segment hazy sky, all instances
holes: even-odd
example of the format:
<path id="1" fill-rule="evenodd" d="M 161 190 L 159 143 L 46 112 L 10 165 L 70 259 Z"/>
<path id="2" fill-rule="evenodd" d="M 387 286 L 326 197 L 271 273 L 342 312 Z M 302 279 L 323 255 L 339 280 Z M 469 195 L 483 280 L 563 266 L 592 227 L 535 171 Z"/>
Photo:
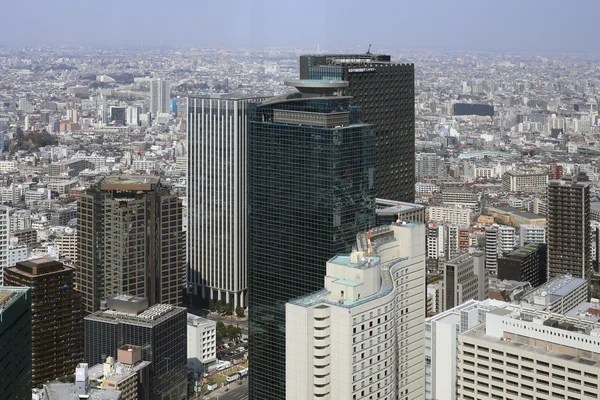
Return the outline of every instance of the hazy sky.
<path id="1" fill-rule="evenodd" d="M 271 0 L 30 0 L 0 1 L 0 45 L 82 44 L 87 45 L 152 47 L 188 45 L 261 49 L 265 47 L 289 45 L 305 49 L 352 47 L 373 44 L 373 48 L 437 48 L 469 50 L 600 53 L 597 25 L 598 0 L 497 0 Z"/>

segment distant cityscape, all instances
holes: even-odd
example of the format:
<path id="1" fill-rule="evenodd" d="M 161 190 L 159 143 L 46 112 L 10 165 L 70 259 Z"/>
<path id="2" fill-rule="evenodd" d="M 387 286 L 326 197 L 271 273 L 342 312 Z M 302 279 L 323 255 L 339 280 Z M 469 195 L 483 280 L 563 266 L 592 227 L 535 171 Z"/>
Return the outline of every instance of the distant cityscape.
<path id="1" fill-rule="evenodd" d="M 598 56 L 387 49 L 373 46 L 367 48 L 321 49 L 267 48 L 263 51 L 191 47 L 167 49 L 100 49 L 88 47 L 0 47 L 0 400 L 145 400 L 222 399 L 354 400 L 599 399 L 600 377 L 600 133 Z"/>

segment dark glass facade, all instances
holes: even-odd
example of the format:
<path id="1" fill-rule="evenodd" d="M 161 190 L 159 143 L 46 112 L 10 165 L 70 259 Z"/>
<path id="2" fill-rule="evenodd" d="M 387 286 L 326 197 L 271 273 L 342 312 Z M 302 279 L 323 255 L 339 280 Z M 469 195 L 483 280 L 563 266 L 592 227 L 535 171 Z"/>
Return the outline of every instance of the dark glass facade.
<path id="1" fill-rule="evenodd" d="M 32 385 L 31 381 L 32 371 L 32 342 L 31 288 L 0 286 L 0 399 L 28 400 L 32 398 Z"/>
<path id="2" fill-rule="evenodd" d="M 392 199 L 397 201 L 414 202 L 415 164 L 414 65 L 391 63 L 389 55 L 352 54 L 348 55 L 306 55 L 300 57 L 300 79 L 344 80 L 350 82 L 345 94 L 353 97 L 352 104 L 360 106 L 363 122 L 377 125 L 376 133 L 377 141 L 376 148 L 376 194 L 378 198 Z"/>
<path id="3" fill-rule="evenodd" d="M 337 253 L 348 252 L 355 241 L 356 233 L 371 228 L 375 223 L 375 141 L 374 126 L 361 123 L 359 110 L 350 106 L 350 98 L 333 96 L 313 97 L 298 93 L 289 96 L 271 99 L 259 105 L 251 105 L 249 111 L 249 317 L 249 391 L 250 399 L 285 399 L 285 303 L 291 299 L 323 288 L 326 261 Z"/>

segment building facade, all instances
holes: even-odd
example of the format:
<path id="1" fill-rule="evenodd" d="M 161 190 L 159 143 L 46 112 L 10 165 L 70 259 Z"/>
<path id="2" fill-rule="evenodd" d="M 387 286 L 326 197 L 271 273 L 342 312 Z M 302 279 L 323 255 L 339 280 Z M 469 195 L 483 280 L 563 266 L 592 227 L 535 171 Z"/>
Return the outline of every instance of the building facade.
<path id="1" fill-rule="evenodd" d="M 363 54 L 329 55 L 308 55 L 300 56 L 300 79 L 344 80 L 350 83 L 343 93 L 353 97 L 353 104 L 361 107 L 363 122 L 377 125 L 376 134 L 377 139 L 376 170 L 376 197 L 414 203 L 415 196 L 414 191 L 415 178 L 414 65 L 392 63 L 390 55 L 376 55 L 368 53 Z"/>
<path id="2" fill-rule="evenodd" d="M 182 212 L 182 201 L 155 176 L 106 176 L 84 193 L 78 203 L 78 250 L 79 270 L 77 276 L 77 286 L 83 297 L 84 311 L 90 313 L 98 311 L 101 301 L 114 294 L 128 294 L 149 298 L 150 303 L 180 305 L 185 284 L 185 257 Z"/>
<path id="3" fill-rule="evenodd" d="M 9 207 L 4 206 L 0 206 L 0 285 L 3 285 L 3 279 L 4 271 L 9 265 L 8 261 L 9 257 L 9 242 L 10 226 Z"/>
<path id="4" fill-rule="evenodd" d="M 482 252 L 475 252 L 470 254 L 464 254 L 452 259 L 445 263 L 443 269 L 444 271 L 442 283 L 442 305 L 441 310 L 444 311 L 455 307 L 469 300 L 485 300 L 488 296 L 489 280 L 488 271 L 485 267 L 485 254 Z"/>
<path id="5" fill-rule="evenodd" d="M 193 315 L 189 314 L 187 316 L 187 362 L 188 368 L 193 370 L 202 376 L 207 371 L 208 367 L 216 361 L 216 322 Z"/>
<path id="6" fill-rule="evenodd" d="M 32 395 L 31 375 L 32 371 L 31 342 L 32 338 L 31 301 L 31 288 L 0 286 L 0 343 L 3 343 L 0 347 L 0 373 L 2 377 L 0 381 L 0 393 L 4 399 L 30 400 Z"/>
<path id="7" fill-rule="evenodd" d="M 425 264 L 424 225 L 410 223 L 402 226 L 382 226 L 358 235 L 355 252 L 334 257 L 327 263 L 324 289 L 288 302 L 286 306 L 286 400 L 305 400 L 317 398 L 357 399 L 422 399 L 424 395 L 424 360 L 422 356 L 425 306 Z"/>
<path id="8" fill-rule="evenodd" d="M 548 186 L 548 224 L 547 229 L 548 251 L 548 268 L 549 278 L 569 274 L 580 278 L 591 279 L 592 270 L 591 247 L 592 234 L 590 224 L 590 185 L 584 173 L 583 176 L 576 177 L 571 181 L 551 181 Z"/>
<path id="9" fill-rule="evenodd" d="M 456 207 L 441 207 L 433 206 L 427 208 L 429 221 L 442 222 L 464 226 L 470 226 L 472 220 L 473 210 L 468 208 Z"/>
<path id="10" fill-rule="evenodd" d="M 498 279 L 503 280 L 525 281 L 530 283 L 534 287 L 538 287 L 547 281 L 547 246 L 543 243 L 539 244 L 533 243 L 518 249 L 498 259 Z"/>
<path id="11" fill-rule="evenodd" d="M 198 246 L 189 246 L 187 250 L 188 270 L 188 284 L 194 285 L 194 293 L 205 299 L 219 300 L 236 306 L 247 307 L 248 268 L 248 104 L 261 99 L 188 98 L 188 193 L 188 243 L 203 243 Z"/>
<path id="12" fill-rule="evenodd" d="M 522 224 L 519 228 L 519 247 L 523 247 L 529 244 L 535 244 L 546 243 L 546 227 L 544 226 Z"/>
<path id="13" fill-rule="evenodd" d="M 507 171 L 502 176 L 502 189 L 506 191 L 515 192 L 545 192 L 548 182 L 548 174 L 545 172 L 519 171 Z"/>
<path id="14" fill-rule="evenodd" d="M 31 311 L 32 337 L 31 346 L 32 368 L 31 377 L 32 385 L 36 386 L 71 374 L 83 355 L 82 340 L 83 327 L 82 322 L 81 298 L 79 294 L 74 288 L 74 269 L 66 266 L 59 262 L 44 258 L 39 258 L 20 262 L 16 266 L 5 269 L 5 283 L 10 286 L 31 287 Z"/>
<path id="15" fill-rule="evenodd" d="M 170 84 L 167 80 L 157 79 L 150 82 L 150 111 L 154 119 L 158 114 L 163 113 L 169 113 L 170 109 Z"/>
<path id="16" fill-rule="evenodd" d="M 302 80 L 285 83 L 297 87 L 298 92 L 273 98 L 250 108 L 249 170 L 249 394 L 251 399 L 280 399 L 285 397 L 285 303 L 291 299 L 321 289 L 325 271 L 325 263 L 332 255 L 350 251 L 357 233 L 375 225 L 375 137 L 373 125 L 361 123 L 359 109 L 350 106 L 351 97 L 341 95 L 340 91 L 349 84 L 343 81 L 310 81 Z"/>
<path id="17" fill-rule="evenodd" d="M 516 307 L 509 304 L 506 309 L 497 309 L 486 313 L 486 323 L 459 336 L 458 358 L 459 372 L 457 381 L 458 399 L 498 398 L 511 400 L 560 398 L 565 399 L 597 399 L 599 395 L 598 387 L 600 383 L 600 366 L 597 361 L 600 357 L 600 342 L 596 320 L 592 321 L 583 318 L 569 317 L 559 314 Z"/>
<path id="18" fill-rule="evenodd" d="M 108 356 L 116 356 L 119 348 L 128 344 L 142 348 L 142 360 L 151 362 L 150 368 L 152 379 L 151 400 L 187 399 L 187 356 L 185 343 L 187 343 L 187 314 L 185 309 L 165 304 L 156 304 L 149 307 L 148 299 L 122 295 L 113 295 L 106 300 L 105 308 L 85 317 L 84 322 L 84 362 L 93 365 L 104 362 Z"/>

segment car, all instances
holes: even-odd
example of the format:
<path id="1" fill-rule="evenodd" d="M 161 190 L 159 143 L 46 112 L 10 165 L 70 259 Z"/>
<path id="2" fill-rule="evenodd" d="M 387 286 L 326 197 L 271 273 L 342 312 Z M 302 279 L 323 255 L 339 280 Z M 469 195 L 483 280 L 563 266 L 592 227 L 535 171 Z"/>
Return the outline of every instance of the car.
<path id="1" fill-rule="evenodd" d="M 241 346 L 236 349 L 238 352 L 242 352 L 245 351 L 245 348 Z"/>
<path id="2" fill-rule="evenodd" d="M 224 343 L 222 347 L 225 349 L 229 348 L 229 344 L 228 343 Z"/>

